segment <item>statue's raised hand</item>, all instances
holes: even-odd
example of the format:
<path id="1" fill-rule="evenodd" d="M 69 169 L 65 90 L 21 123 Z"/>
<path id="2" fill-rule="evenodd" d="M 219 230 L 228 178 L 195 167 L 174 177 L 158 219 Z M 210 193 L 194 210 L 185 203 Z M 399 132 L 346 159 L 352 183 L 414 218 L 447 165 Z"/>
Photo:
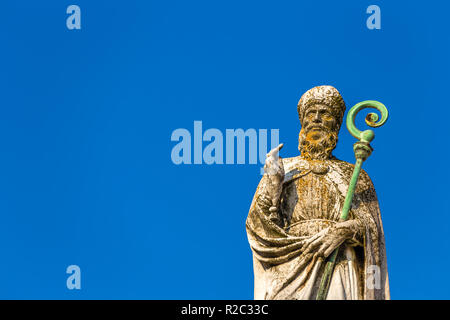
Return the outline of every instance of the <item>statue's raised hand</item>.
<path id="1" fill-rule="evenodd" d="M 264 170 L 268 178 L 267 190 L 272 201 L 272 206 L 276 207 L 282 191 L 282 185 L 284 178 L 285 173 L 283 163 L 281 159 L 278 154 L 283 145 L 282 143 L 275 148 L 270 151 L 267 155 L 265 163 Z"/>

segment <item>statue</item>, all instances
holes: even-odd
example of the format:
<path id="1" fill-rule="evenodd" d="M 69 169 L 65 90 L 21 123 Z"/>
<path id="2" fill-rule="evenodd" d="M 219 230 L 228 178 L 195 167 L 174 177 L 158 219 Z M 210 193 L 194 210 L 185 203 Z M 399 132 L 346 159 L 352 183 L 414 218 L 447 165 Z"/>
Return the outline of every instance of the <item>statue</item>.
<path id="1" fill-rule="evenodd" d="M 359 104 L 350 110 L 347 122 L 350 132 L 360 140 L 354 146 L 357 161 L 355 165 L 340 160 L 333 156 L 346 107 L 340 93 L 333 86 L 321 86 L 310 89 L 302 96 L 298 104 L 298 112 L 301 125 L 299 145 L 300 156 L 282 159 L 277 156 L 282 144 L 268 153 L 264 168 L 265 172 L 256 190 L 246 222 L 247 235 L 253 255 L 254 279 L 254 299 L 284 299 L 303 300 L 326 299 L 331 300 L 390 299 L 383 227 L 377 198 L 373 184 L 366 172 L 361 169 L 361 164 L 370 154 L 372 149 L 369 144 L 374 136 L 371 130 L 361 132 L 354 128 L 353 121 L 358 111 L 376 104 L 384 108 L 383 120 L 376 124 L 378 117 L 373 112 L 366 117 L 366 123 L 373 127 L 380 126 L 387 118 L 387 110 L 380 102 L 368 101 Z"/>

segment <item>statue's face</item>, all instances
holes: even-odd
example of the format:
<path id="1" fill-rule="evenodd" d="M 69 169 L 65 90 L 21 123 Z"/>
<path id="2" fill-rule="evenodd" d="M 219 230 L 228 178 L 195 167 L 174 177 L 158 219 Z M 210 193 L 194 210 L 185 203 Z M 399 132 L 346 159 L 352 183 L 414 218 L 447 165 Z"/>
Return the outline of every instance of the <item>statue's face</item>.
<path id="1" fill-rule="evenodd" d="M 332 114 L 330 107 L 322 104 L 316 104 L 316 105 L 309 107 L 303 119 L 303 127 L 305 135 L 308 140 L 313 141 L 321 140 L 328 133 L 335 130 L 337 122 L 336 118 Z"/>
<path id="2" fill-rule="evenodd" d="M 332 152 L 336 146 L 338 137 L 338 119 L 334 116 L 331 108 L 322 104 L 316 104 L 307 109 L 302 122 L 302 128 L 299 135 L 299 150 L 305 159 L 316 160 L 323 160 L 330 159 Z"/>

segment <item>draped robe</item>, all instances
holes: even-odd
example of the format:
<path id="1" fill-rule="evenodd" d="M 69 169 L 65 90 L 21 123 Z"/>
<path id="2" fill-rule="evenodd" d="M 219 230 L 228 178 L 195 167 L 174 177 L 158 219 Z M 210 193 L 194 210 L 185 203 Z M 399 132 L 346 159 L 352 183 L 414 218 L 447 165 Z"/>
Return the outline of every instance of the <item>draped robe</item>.
<path id="1" fill-rule="evenodd" d="M 315 256 L 308 258 L 302 255 L 305 242 L 322 230 L 338 222 L 354 166 L 333 157 L 329 160 L 319 161 L 310 161 L 299 157 L 282 159 L 285 170 L 285 177 L 278 212 L 270 213 L 263 199 L 268 176 L 263 176 L 254 196 L 246 223 L 247 235 L 253 255 L 254 273 L 254 299 L 315 299 L 324 269 L 325 263 L 323 258 Z M 374 187 L 367 173 L 361 169 L 348 219 L 355 219 L 359 227 L 353 238 L 346 241 L 341 245 L 327 295 L 327 299 L 390 299 L 383 228 L 378 202 Z"/>

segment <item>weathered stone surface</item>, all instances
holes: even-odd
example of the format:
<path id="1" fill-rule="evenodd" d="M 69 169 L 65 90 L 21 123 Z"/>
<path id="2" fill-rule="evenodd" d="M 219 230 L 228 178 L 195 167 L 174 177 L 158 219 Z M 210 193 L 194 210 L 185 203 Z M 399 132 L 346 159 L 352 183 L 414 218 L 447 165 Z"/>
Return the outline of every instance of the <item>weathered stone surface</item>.
<path id="1" fill-rule="evenodd" d="M 389 299 L 389 290 L 384 237 L 378 202 L 374 187 L 366 172 L 361 171 L 350 211 L 350 219 L 344 222 L 340 221 L 340 215 L 353 170 L 353 165 L 335 158 L 331 153 L 336 146 L 338 134 L 345 109 L 344 101 L 336 89 L 328 85 L 311 89 L 300 100 L 298 108 L 302 129 L 299 136 L 299 148 L 301 156 L 283 159 L 277 156 L 282 144 L 270 152 L 266 160 L 265 171 L 254 196 L 246 223 L 248 239 L 253 253 L 255 284 L 254 299 L 315 299 L 324 269 L 324 260 L 335 248 L 340 247 L 339 253 L 330 284 L 327 299 Z"/>

